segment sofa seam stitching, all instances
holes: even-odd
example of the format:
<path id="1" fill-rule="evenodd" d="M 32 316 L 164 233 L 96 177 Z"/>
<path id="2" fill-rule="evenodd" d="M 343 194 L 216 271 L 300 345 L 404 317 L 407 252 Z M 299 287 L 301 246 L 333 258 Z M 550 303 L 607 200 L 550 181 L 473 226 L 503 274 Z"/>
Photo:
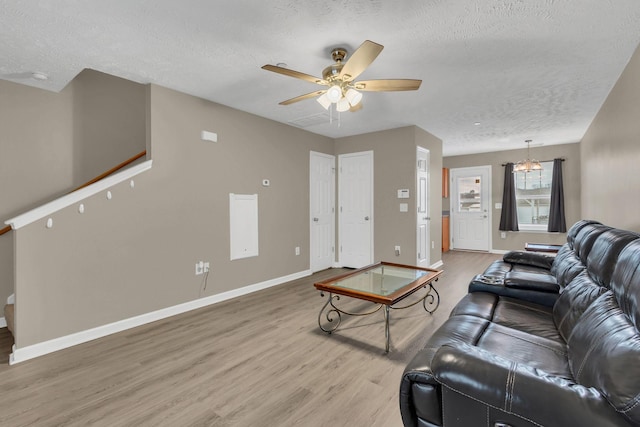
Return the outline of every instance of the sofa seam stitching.
<path id="1" fill-rule="evenodd" d="M 501 333 L 508 336 L 521 340 L 525 342 L 545 348 L 559 355 L 564 356 L 568 356 L 567 352 L 554 349 L 550 346 L 539 343 L 537 343 L 533 341 L 525 339 L 516 335 L 510 334 L 503 331 L 496 331 L 496 333 Z M 493 323 L 507 328 L 509 328 L 507 326 L 501 325 L 497 323 Z M 543 338 L 545 337 L 540 337 Z"/>
<path id="2" fill-rule="evenodd" d="M 544 427 L 543 425 L 536 422 L 520 414 L 504 410 L 498 407 L 462 392 L 461 391 L 446 384 L 439 382 L 442 386 L 447 388 L 468 398 L 492 408 L 503 411 L 509 414 L 525 420 L 530 422 L 535 425 L 540 427 Z M 444 408 L 444 398 L 443 400 L 443 410 Z M 444 416 L 443 418 L 443 427 L 444 427 Z"/>

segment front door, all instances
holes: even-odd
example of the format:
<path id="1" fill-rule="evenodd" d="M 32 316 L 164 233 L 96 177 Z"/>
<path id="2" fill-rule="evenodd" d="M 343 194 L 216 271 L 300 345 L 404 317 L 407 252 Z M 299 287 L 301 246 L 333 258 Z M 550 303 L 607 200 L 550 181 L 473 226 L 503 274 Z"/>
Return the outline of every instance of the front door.
<path id="1" fill-rule="evenodd" d="M 340 262 L 343 267 L 359 268 L 371 264 L 373 259 L 373 151 L 339 155 L 339 216 Z"/>
<path id="2" fill-rule="evenodd" d="M 335 232 L 335 211 L 334 207 L 335 199 L 335 156 L 311 151 L 310 158 L 310 268 L 314 272 L 332 267 L 335 260 L 334 250 Z"/>
<path id="3" fill-rule="evenodd" d="M 490 184 L 489 179 L 491 171 L 491 166 L 482 166 L 478 167 L 451 169 L 452 188 L 451 201 L 451 217 L 453 225 L 452 248 L 459 249 L 489 251 L 490 247 L 489 237 L 490 233 L 490 201 L 489 194 Z"/>

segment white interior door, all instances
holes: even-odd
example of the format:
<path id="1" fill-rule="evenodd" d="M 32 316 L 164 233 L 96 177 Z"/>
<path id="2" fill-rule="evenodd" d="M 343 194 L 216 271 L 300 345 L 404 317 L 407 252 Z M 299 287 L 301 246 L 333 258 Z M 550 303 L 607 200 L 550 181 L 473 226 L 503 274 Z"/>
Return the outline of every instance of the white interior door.
<path id="1" fill-rule="evenodd" d="M 429 151 L 418 146 L 417 153 L 417 263 L 416 265 L 420 267 L 429 267 L 430 263 L 430 242 L 429 189 Z"/>
<path id="2" fill-rule="evenodd" d="M 311 151 L 310 156 L 310 268 L 314 272 L 326 269 L 333 266 L 335 258 L 335 156 Z"/>
<path id="3" fill-rule="evenodd" d="M 452 182 L 451 204 L 452 236 L 451 248 L 458 249 L 489 251 L 490 247 L 490 199 L 489 195 L 491 166 L 482 166 L 480 167 L 451 169 L 450 173 Z"/>
<path id="4" fill-rule="evenodd" d="M 345 267 L 359 268 L 371 264 L 373 260 L 373 151 L 339 155 L 339 216 L 340 264 Z"/>

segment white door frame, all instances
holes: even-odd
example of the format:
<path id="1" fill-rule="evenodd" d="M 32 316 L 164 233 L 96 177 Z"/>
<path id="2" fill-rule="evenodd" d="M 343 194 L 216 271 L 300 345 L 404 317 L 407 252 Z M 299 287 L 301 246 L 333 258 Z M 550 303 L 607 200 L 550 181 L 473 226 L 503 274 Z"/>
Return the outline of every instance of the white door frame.
<path id="1" fill-rule="evenodd" d="M 310 205 L 310 246 L 309 250 L 310 262 L 310 268 L 312 272 L 323 270 L 335 266 L 335 182 L 336 177 L 335 170 L 336 156 L 318 152 L 310 151 L 310 177 L 309 181 L 310 185 L 309 201 Z M 325 203 L 331 206 L 323 206 L 324 213 L 314 212 L 314 200 L 317 200 L 317 194 L 315 194 L 318 190 L 314 185 L 314 169 L 313 165 L 314 159 L 325 159 L 331 161 L 332 165 L 332 177 L 328 186 Z M 319 253 L 316 253 L 319 242 L 314 241 L 319 237 L 313 228 L 321 224 L 326 224 L 329 220 L 329 241 L 324 243 L 331 247 L 331 260 L 318 260 Z M 327 250 L 330 248 L 323 248 Z"/>
<path id="2" fill-rule="evenodd" d="M 338 159 L 339 174 L 338 181 L 338 186 L 339 244 L 339 262 L 341 266 L 354 267 L 358 268 L 372 263 L 374 258 L 374 202 L 373 198 L 374 192 L 374 151 L 364 151 L 355 153 L 339 154 Z M 363 226 L 366 224 L 368 232 L 369 249 L 368 254 L 361 254 L 367 258 L 352 265 L 352 260 L 345 261 L 344 254 L 349 252 L 350 244 L 347 239 L 348 229 L 345 221 L 352 221 L 351 214 L 343 209 L 346 203 L 345 195 L 351 187 L 351 183 L 346 179 L 343 169 L 343 162 L 345 158 L 367 156 L 369 163 L 369 173 L 368 206 L 363 207 L 363 211 L 356 214 L 358 223 Z"/>
<path id="3" fill-rule="evenodd" d="M 483 206 L 479 215 L 486 215 L 487 222 L 486 229 L 487 236 L 486 241 L 486 248 L 478 249 L 470 249 L 472 250 L 491 251 L 492 245 L 492 212 L 491 205 L 492 201 L 491 194 L 492 185 L 491 180 L 491 165 L 478 166 L 461 168 L 451 168 L 450 171 L 450 216 L 451 220 L 450 225 L 450 247 L 453 249 L 469 249 L 467 248 L 461 248 L 456 243 L 455 238 L 456 224 L 459 214 L 457 210 L 457 184 L 456 177 L 460 175 L 471 174 L 486 174 L 484 180 L 486 184 L 485 196 L 486 211 Z"/>
<path id="4" fill-rule="evenodd" d="M 431 223 L 430 210 L 430 151 L 422 147 L 417 147 L 416 154 L 416 266 L 428 268 L 430 265 L 431 245 L 430 228 Z M 423 160 L 426 163 L 422 164 Z"/>

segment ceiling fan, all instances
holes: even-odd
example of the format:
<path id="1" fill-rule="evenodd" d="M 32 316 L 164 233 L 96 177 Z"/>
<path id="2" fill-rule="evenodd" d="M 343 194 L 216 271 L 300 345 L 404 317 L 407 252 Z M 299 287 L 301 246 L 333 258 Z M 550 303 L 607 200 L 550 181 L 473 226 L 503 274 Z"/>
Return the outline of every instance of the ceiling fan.
<path id="1" fill-rule="evenodd" d="M 383 49 L 382 45 L 366 40 L 353 53 L 346 62 L 347 50 L 340 47 L 332 50 L 331 55 L 335 63 L 325 68 L 322 73 L 322 79 L 311 75 L 292 70 L 275 65 L 264 65 L 262 69 L 307 81 L 323 86 L 327 86 L 327 89 L 319 90 L 302 95 L 280 102 L 279 105 L 287 105 L 317 96 L 317 101 L 326 109 L 335 104 L 338 112 L 355 111 L 361 108 L 362 91 L 407 91 L 419 89 L 422 81 L 413 79 L 385 79 L 354 81 L 358 76 L 373 62 Z"/>

